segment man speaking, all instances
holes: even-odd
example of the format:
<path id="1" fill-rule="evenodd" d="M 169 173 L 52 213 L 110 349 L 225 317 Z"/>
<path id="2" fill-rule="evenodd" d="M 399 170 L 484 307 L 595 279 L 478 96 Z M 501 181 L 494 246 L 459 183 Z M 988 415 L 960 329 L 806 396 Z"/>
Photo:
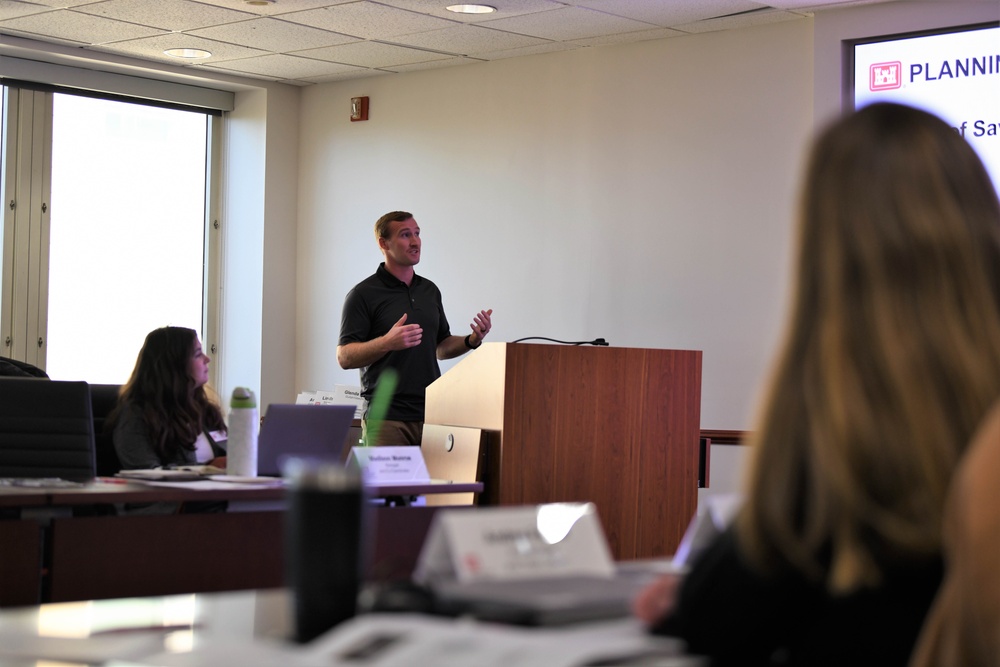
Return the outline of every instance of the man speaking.
<path id="1" fill-rule="evenodd" d="M 394 369 L 398 376 L 398 385 L 374 440 L 370 442 L 367 410 L 362 425 L 364 442 L 368 445 L 419 445 L 422 433 L 426 387 L 441 375 L 438 361 L 457 357 L 479 346 L 490 330 L 492 310 L 484 310 L 475 315 L 469 336 L 452 335 L 443 309 L 440 291 L 433 282 L 416 274 L 413 267 L 420 261 L 421 243 L 419 226 L 411 214 L 403 211 L 394 211 L 382 216 L 374 225 L 375 236 L 385 258 L 374 274 L 356 285 L 345 297 L 337 354 L 338 362 L 343 369 L 360 368 L 363 397 L 369 405 L 380 376 L 386 368 Z"/>

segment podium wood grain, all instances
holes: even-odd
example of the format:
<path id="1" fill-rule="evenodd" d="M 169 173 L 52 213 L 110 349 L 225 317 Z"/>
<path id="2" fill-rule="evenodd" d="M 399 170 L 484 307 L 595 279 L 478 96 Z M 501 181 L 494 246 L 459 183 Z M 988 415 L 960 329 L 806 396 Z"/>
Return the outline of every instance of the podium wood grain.
<path id="1" fill-rule="evenodd" d="M 485 493 L 505 505 L 582 501 L 595 502 L 615 558 L 624 559 L 667 556 L 674 551 L 697 505 L 698 461 L 702 353 L 698 351 L 518 344 L 486 343 L 428 388 L 426 422 L 497 430 L 498 437 L 491 440 L 492 452 Z"/>

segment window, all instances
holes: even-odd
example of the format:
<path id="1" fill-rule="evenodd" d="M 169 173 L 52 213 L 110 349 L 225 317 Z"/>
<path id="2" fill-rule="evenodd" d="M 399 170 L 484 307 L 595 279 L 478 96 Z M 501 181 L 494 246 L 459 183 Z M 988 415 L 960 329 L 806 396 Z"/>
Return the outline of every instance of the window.
<path id="1" fill-rule="evenodd" d="M 4 180 L 15 191 L 4 195 L 3 201 L 15 200 L 15 211 L 30 200 L 34 215 L 4 215 L 4 257 L 2 291 L 5 305 L 0 322 L 7 344 L 3 354 L 43 367 L 53 379 L 80 379 L 95 383 L 122 383 L 128 378 L 145 334 L 164 324 L 197 329 L 206 349 L 211 351 L 215 309 L 207 297 L 214 292 L 214 223 L 211 182 L 218 118 L 209 113 L 56 92 L 42 92 L 11 88 L 5 98 L 31 96 L 42 107 L 40 112 L 13 114 L 6 122 L 22 129 L 4 132 L 18 140 L 3 149 Z M 24 159 L 28 152 L 52 156 L 43 163 Z M 35 280 L 18 279 L 23 271 L 30 277 L 37 272 Z M 25 124 L 40 124 L 28 133 Z"/>

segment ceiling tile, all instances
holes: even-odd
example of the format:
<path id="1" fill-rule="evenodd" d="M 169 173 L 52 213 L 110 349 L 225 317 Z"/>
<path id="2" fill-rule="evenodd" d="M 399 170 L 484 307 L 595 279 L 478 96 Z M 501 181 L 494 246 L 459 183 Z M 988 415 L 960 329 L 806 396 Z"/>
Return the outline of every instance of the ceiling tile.
<path id="1" fill-rule="evenodd" d="M 679 31 L 667 28 L 658 28 L 658 29 L 610 35 L 605 35 L 577 40 L 573 40 L 572 43 L 582 46 L 599 46 L 628 43 L 681 36 L 689 33 Z"/>
<path id="2" fill-rule="evenodd" d="M 561 50 L 666 38 L 684 34 L 724 30 L 794 19 L 836 7 L 876 4 L 900 0 L 485 0 L 499 9 L 495 14 L 461 15 L 445 11 L 448 0 L 277 0 L 261 6 L 248 5 L 242 0 L 0 0 L 0 34 L 131 57 L 186 69 L 217 68 L 250 77 L 304 85 L 314 82 L 457 65 Z M 178 60 L 162 53 L 169 48 L 202 48 L 214 53 L 209 60 Z M 16 40 L 0 40 L 0 54 L 21 52 Z"/>
<path id="3" fill-rule="evenodd" d="M 294 79 L 323 76 L 339 72 L 347 72 L 365 68 L 360 68 L 349 65 L 334 63 L 284 54 L 272 54 L 262 56 L 231 61 L 215 64 L 208 63 L 203 67 L 216 69 L 250 73 L 266 76 Z"/>
<path id="4" fill-rule="evenodd" d="M 264 17 L 218 26 L 187 31 L 189 34 L 260 49 L 277 52 L 317 48 L 358 41 L 355 37 L 277 19 Z"/>
<path id="5" fill-rule="evenodd" d="M 745 15 L 719 18 L 676 26 L 677 30 L 692 33 L 699 33 L 731 29 L 737 27 L 745 27 L 776 23 L 786 21 L 803 19 L 802 15 L 787 11 L 774 10 L 767 12 L 757 12 Z"/>
<path id="6" fill-rule="evenodd" d="M 150 11 L 149 0 L 105 0 L 76 8 L 79 12 L 101 17 L 150 26 L 165 30 L 180 31 L 243 20 L 251 18 L 252 14 L 217 7 L 187 0 L 156 0 L 156 11 Z"/>
<path id="7" fill-rule="evenodd" d="M 72 8 L 78 6 L 92 3 L 95 0 L 3 0 L 2 4 L 11 4 L 19 1 L 25 4 L 32 4 L 43 5 L 53 9 Z"/>
<path id="8" fill-rule="evenodd" d="M 582 46 L 566 42 L 549 42 L 538 45 L 478 54 L 476 56 L 487 60 L 498 60 L 522 56 L 571 50 L 582 48 Z"/>
<path id="9" fill-rule="evenodd" d="M 456 24 L 453 22 L 400 9 L 368 2 L 355 2 L 347 4 L 283 15 L 282 18 L 289 21 L 306 24 L 366 39 L 387 39 L 417 32 L 446 28 Z"/>
<path id="10" fill-rule="evenodd" d="M 477 25 L 458 25 L 448 28 L 409 35 L 402 39 L 393 40 L 399 43 L 460 55 L 477 55 L 478 53 L 489 52 L 525 47 L 545 43 L 543 39 L 481 27 Z"/>
<path id="11" fill-rule="evenodd" d="M 671 26 L 711 18 L 730 15 L 765 8 L 767 4 L 750 0 L 699 0 L 695 2 L 637 2 L 633 0 L 564 0 L 570 4 L 654 24 L 660 26 Z"/>
<path id="12" fill-rule="evenodd" d="M 133 24 L 120 22 L 67 10 L 49 12 L 0 21 L 0 29 L 54 37 L 65 40 L 93 44 L 97 44 L 137 38 L 162 33 L 162 30 Z"/>
<path id="13" fill-rule="evenodd" d="M 247 12 L 261 16 L 275 16 L 300 11 L 353 2 L 357 2 L 359 0 L 280 0 L 264 5 L 256 6 L 248 5 L 242 0 L 198 0 L 198 2 Z"/>
<path id="14" fill-rule="evenodd" d="M 449 57 L 443 60 L 432 61 L 418 64 L 394 66 L 390 68 L 393 72 L 404 72 L 428 69 L 437 69 L 441 68 L 480 63 L 485 62 L 479 59 L 462 57 Z"/>
<path id="15" fill-rule="evenodd" d="M 434 52 L 409 48 L 377 42 L 362 41 L 343 45 L 296 52 L 296 55 L 341 63 L 378 68 L 417 63 L 448 58 L 448 56 Z"/>
<path id="16" fill-rule="evenodd" d="M 486 27 L 552 40 L 572 40 L 600 35 L 633 32 L 653 28 L 650 24 L 578 7 L 565 7 L 546 12 L 495 20 L 480 24 Z"/>
<path id="17" fill-rule="evenodd" d="M 793 10 L 798 9 L 802 10 L 823 9 L 835 8 L 850 5 L 880 4 L 886 0 L 772 0 L 768 0 L 768 4 L 776 8 L 782 9 Z"/>
<path id="18" fill-rule="evenodd" d="M 6 1 L 0 1 L 0 20 L 30 15 L 48 11 L 52 8 L 42 5 L 28 2 Z"/>
<path id="19" fill-rule="evenodd" d="M 341 81 L 353 79 L 363 78 L 367 79 L 375 76 L 390 75 L 394 72 L 376 69 L 357 69 L 355 70 L 349 70 L 324 76 L 303 78 L 298 80 L 307 83 L 323 83 L 335 81 Z"/>
<path id="20" fill-rule="evenodd" d="M 266 51 L 211 40 L 180 33 L 171 33 L 164 35 L 99 46 L 99 50 L 135 56 L 159 61 L 185 65 L 217 62 L 266 54 Z M 203 49 L 213 53 L 210 58 L 195 61 L 176 58 L 165 54 L 166 49 L 181 49 L 179 48 Z"/>
<path id="21" fill-rule="evenodd" d="M 487 14 L 464 14 L 448 11 L 446 6 L 458 0 L 378 0 L 383 4 L 409 10 L 463 23 L 475 23 L 500 18 L 533 13 L 562 7 L 564 3 L 553 0 L 482 0 L 486 4 L 495 7 L 498 11 Z"/>

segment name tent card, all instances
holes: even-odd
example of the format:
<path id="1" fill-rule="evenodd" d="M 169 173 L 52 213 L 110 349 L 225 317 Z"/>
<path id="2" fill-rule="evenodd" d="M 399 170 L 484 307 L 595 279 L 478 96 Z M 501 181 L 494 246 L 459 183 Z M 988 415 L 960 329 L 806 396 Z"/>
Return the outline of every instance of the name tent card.
<path id="1" fill-rule="evenodd" d="M 361 395 L 361 387 L 337 384 L 333 391 L 304 391 L 297 394 L 296 404 L 326 405 L 355 405 L 355 418 L 360 419 L 364 416 L 365 402 Z"/>
<path id="2" fill-rule="evenodd" d="M 508 580 L 587 575 L 602 577 L 614 577 L 615 567 L 593 503 L 551 503 L 537 506 L 478 508 L 474 511 L 439 511 L 435 516 L 413 577 L 422 584 L 454 580 L 465 582 L 489 580 Z"/>
<path id="3" fill-rule="evenodd" d="M 378 447 L 353 447 L 348 463 L 349 466 L 356 466 L 362 470 L 365 482 L 370 485 L 413 484 L 430 483 L 430 478 L 420 448 L 415 446 L 380 446 Z"/>

